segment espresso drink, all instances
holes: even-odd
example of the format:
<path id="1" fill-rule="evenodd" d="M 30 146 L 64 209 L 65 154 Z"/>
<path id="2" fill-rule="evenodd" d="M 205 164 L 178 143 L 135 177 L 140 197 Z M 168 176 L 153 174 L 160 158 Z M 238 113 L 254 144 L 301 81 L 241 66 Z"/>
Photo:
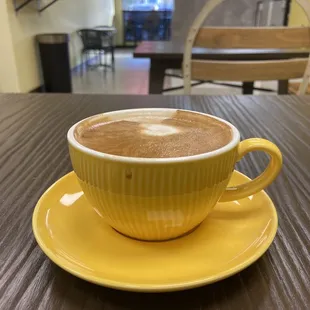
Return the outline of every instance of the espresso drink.
<path id="1" fill-rule="evenodd" d="M 150 158 L 168 158 L 190 156 L 210 152 L 218 149 L 228 144 L 232 139 L 232 131 L 230 126 L 218 120 L 206 115 L 182 111 L 177 111 L 171 115 L 167 116 L 149 113 L 133 116 L 129 114 L 120 120 L 112 120 L 104 116 L 92 118 L 81 123 L 77 127 L 75 131 L 75 138 L 80 144 L 93 150 L 109 154 L 129 157 Z"/>

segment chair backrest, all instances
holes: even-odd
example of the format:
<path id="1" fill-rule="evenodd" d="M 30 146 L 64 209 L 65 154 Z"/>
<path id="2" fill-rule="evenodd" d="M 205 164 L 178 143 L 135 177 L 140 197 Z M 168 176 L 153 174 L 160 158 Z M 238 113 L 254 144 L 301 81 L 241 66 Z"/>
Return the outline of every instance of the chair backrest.
<path id="1" fill-rule="evenodd" d="M 185 93 L 189 94 L 191 90 L 191 79 L 210 80 L 241 81 L 270 80 L 283 80 L 303 77 L 303 79 L 298 94 L 305 93 L 307 87 L 310 74 L 310 63 L 308 58 L 261 61 L 214 61 L 192 60 L 192 47 L 231 49 L 245 48 L 262 49 L 274 48 L 279 49 L 292 48 L 305 48 L 310 49 L 310 27 L 255 27 L 247 28 L 201 27 L 209 14 L 220 4 L 226 0 L 209 0 L 196 18 L 188 34 L 186 42 L 183 63 L 184 88 Z M 307 0 L 296 0 L 306 14 L 310 23 L 310 2 Z"/>
<path id="2" fill-rule="evenodd" d="M 102 36 L 101 31 L 93 29 L 82 29 L 78 31 L 78 33 L 81 38 L 83 44 L 83 48 L 86 50 L 98 50 L 102 48 Z"/>

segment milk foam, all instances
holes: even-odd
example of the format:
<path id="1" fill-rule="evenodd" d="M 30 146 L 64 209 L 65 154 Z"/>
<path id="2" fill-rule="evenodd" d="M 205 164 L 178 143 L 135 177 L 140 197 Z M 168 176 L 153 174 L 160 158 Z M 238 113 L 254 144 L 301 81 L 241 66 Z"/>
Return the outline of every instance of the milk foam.
<path id="1" fill-rule="evenodd" d="M 183 111 L 177 111 L 169 117 L 158 115 L 131 115 L 122 119 L 100 119 L 88 120 L 78 126 L 75 131 L 75 138 L 81 144 L 89 148 L 99 152 L 120 156 L 142 158 L 173 158 L 190 156 L 207 153 L 220 148 L 226 145 L 231 141 L 232 135 L 230 127 L 224 123 L 204 115 Z"/>
<path id="2" fill-rule="evenodd" d="M 176 128 L 177 127 L 167 125 L 157 124 L 141 124 L 139 125 L 143 128 L 142 133 L 149 136 L 167 136 L 179 133 L 181 131 Z"/>

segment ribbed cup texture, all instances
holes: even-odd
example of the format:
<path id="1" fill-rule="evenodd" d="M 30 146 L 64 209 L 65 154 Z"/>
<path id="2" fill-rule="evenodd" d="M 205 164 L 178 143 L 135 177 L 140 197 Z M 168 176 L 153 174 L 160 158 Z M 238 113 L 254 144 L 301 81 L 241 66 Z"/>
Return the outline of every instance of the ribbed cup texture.
<path id="1" fill-rule="evenodd" d="M 115 162 L 107 159 L 100 158 L 84 153 L 70 145 L 69 149 L 73 167 L 83 190 L 87 198 L 93 207 L 103 218 L 108 224 L 123 234 L 140 240 L 165 240 L 175 238 L 187 233 L 201 223 L 216 204 L 226 187 L 233 171 L 236 160 L 237 148 L 233 149 L 216 157 L 188 162 L 161 164 Z"/>

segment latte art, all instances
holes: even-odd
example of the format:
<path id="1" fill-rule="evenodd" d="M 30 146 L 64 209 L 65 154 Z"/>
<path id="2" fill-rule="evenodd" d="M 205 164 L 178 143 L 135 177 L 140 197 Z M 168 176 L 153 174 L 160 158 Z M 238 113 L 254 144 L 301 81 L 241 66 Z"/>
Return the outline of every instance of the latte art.
<path id="1" fill-rule="evenodd" d="M 168 117 L 164 115 L 160 116 L 141 115 L 133 117 L 128 116 L 122 119 L 116 120 L 110 120 L 103 117 L 97 117 L 89 122 L 87 120 L 79 124 L 75 131 L 75 138 L 81 144 L 93 150 L 113 155 L 143 158 L 169 158 L 189 156 L 201 154 L 216 150 L 224 146 L 230 142 L 232 138 L 231 127 L 218 120 L 208 116 L 200 114 L 183 111 L 178 111 Z"/>
<path id="2" fill-rule="evenodd" d="M 155 136 L 166 136 L 178 133 L 179 131 L 177 128 L 170 126 L 159 124 L 141 124 L 141 127 L 145 129 L 140 132 L 146 134 L 144 135 Z"/>

